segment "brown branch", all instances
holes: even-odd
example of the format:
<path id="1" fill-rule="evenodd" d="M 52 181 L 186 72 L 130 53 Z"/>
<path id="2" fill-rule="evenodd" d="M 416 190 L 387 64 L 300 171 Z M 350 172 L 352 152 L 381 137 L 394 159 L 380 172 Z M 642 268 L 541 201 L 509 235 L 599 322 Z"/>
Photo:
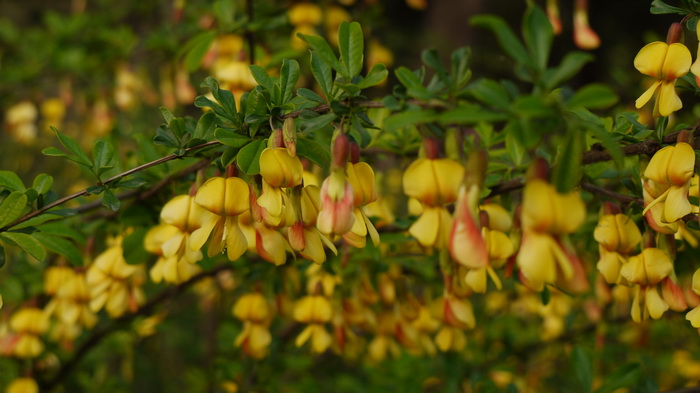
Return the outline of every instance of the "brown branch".
<path id="1" fill-rule="evenodd" d="M 4 227 L 0 228 L 0 232 L 4 232 L 15 226 L 32 218 L 40 215 L 55 207 L 59 206 L 69 201 L 79 197 L 89 195 L 88 188 L 87 188 L 59 199 L 39 209 L 33 211 L 27 214 Z M 116 175 L 97 185 L 107 185 L 127 176 L 160 164 L 185 157 L 172 154 L 141 165 Z M 221 144 L 217 141 L 212 141 L 188 148 L 185 150 L 185 154 L 208 147 L 215 146 Z"/>
<path id="2" fill-rule="evenodd" d="M 141 316 L 148 316 L 154 313 L 155 309 L 162 303 L 168 300 L 175 298 L 191 286 L 201 280 L 208 277 L 213 276 L 223 271 L 232 269 L 234 267 L 229 263 L 225 263 L 217 266 L 208 271 L 202 272 L 179 284 L 167 288 L 154 297 L 136 311 L 122 316 L 111 321 L 109 325 L 98 330 L 94 330 L 90 336 L 79 346 L 70 359 L 63 363 L 53 378 L 46 381 L 39 381 L 42 389 L 49 390 L 54 388 L 69 375 L 77 366 L 86 354 L 112 333 L 120 329 L 126 324 Z"/>
<path id="3" fill-rule="evenodd" d="M 615 192 L 602 187 L 600 187 L 590 183 L 582 182 L 581 185 L 582 188 L 592 193 L 603 195 L 616 200 L 625 204 L 630 204 L 635 203 L 641 206 L 644 206 L 644 202 L 643 199 L 630 196 L 618 193 Z"/>

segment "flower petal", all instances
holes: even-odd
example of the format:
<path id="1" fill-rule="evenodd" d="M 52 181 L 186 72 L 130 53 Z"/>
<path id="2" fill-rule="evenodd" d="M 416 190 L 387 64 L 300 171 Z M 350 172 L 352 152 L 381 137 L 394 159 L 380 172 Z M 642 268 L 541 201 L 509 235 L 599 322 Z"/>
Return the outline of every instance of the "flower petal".
<path id="1" fill-rule="evenodd" d="M 639 51 L 634 60 L 634 67 L 643 74 L 658 78 L 660 75 L 669 45 L 663 42 L 657 41 L 646 45 Z"/>

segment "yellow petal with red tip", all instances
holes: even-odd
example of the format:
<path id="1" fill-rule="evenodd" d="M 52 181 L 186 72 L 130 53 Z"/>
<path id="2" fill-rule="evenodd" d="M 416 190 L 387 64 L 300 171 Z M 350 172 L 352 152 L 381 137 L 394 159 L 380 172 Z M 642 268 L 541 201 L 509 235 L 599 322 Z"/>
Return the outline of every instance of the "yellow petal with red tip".
<path id="1" fill-rule="evenodd" d="M 658 112 L 661 116 L 668 116 L 674 112 L 682 108 L 682 102 L 677 94 L 675 90 L 675 79 L 670 81 L 663 81 L 659 90 L 659 96 L 657 100 Z"/>
<path id="2" fill-rule="evenodd" d="M 668 178 L 669 182 L 675 185 L 680 186 L 690 182 L 694 174 L 695 160 L 695 151 L 688 143 L 682 142 L 678 142 L 674 148 L 668 164 Z"/>
<path id="3" fill-rule="evenodd" d="M 301 184 L 303 176 L 303 167 L 300 160 L 297 156 L 290 156 L 286 148 L 267 148 L 261 153 L 260 160 L 260 173 L 264 180 L 274 187 L 293 187 Z"/>
<path id="4" fill-rule="evenodd" d="M 354 202 L 355 206 L 362 206 L 375 201 L 377 197 L 375 189 L 375 175 L 370 165 L 364 162 L 361 162 L 356 164 L 348 163 L 346 167 L 346 175 L 352 187 L 354 194 Z"/>
<path id="5" fill-rule="evenodd" d="M 322 263 L 326 260 L 326 256 L 321 237 L 324 236 L 320 234 L 317 229 L 313 228 L 309 229 L 304 228 L 303 232 L 305 240 L 305 248 L 299 252 L 303 257 L 312 261 L 318 264 Z"/>
<path id="6" fill-rule="evenodd" d="M 261 224 L 256 225 L 256 249 L 259 255 L 264 259 L 278 266 L 284 264 L 286 261 L 286 252 L 289 247 L 284 237 L 280 232 L 265 225 Z"/>
<path id="7" fill-rule="evenodd" d="M 646 288 L 645 300 L 646 306 L 649 312 L 649 315 L 654 319 L 659 319 L 663 314 L 669 307 L 668 305 L 659 295 L 655 286 L 651 286 Z"/>
<path id="8" fill-rule="evenodd" d="M 661 70 L 669 48 L 668 44 L 658 41 L 646 45 L 639 51 L 634 60 L 634 67 L 643 74 L 657 78 L 661 77 Z"/>
<path id="9" fill-rule="evenodd" d="M 668 50 L 665 57 L 661 71 L 663 79 L 668 80 L 674 80 L 686 74 L 690 69 L 692 61 L 692 57 L 690 51 L 685 45 L 678 43 L 674 43 L 668 46 Z"/>
<path id="10" fill-rule="evenodd" d="M 220 177 L 215 177 L 206 181 L 199 189 L 195 197 L 195 202 L 207 210 L 218 215 L 224 215 L 224 207 L 226 187 L 226 182 L 224 178 Z"/>
<path id="11" fill-rule="evenodd" d="M 434 161 L 434 169 L 439 192 L 439 198 L 438 200 L 440 204 L 447 204 L 455 201 L 457 198 L 460 186 L 463 180 L 465 171 L 464 167 L 456 161 L 449 159 L 438 159 Z"/>
<path id="12" fill-rule="evenodd" d="M 659 184 L 668 184 L 668 166 L 674 153 L 674 146 L 666 146 L 655 153 L 651 159 L 644 173 L 644 177 L 650 179 Z M 659 197 L 655 193 L 653 197 Z"/>

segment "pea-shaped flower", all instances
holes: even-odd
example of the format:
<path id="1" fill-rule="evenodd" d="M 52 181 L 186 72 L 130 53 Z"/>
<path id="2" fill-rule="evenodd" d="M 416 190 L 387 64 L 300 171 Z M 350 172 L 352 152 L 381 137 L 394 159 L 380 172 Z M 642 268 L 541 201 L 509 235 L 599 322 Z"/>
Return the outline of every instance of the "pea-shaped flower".
<path id="1" fill-rule="evenodd" d="M 643 74 L 656 78 L 655 82 L 635 101 L 636 108 L 640 108 L 646 104 L 658 90 L 658 95 L 653 112 L 654 117 L 667 116 L 682 108 L 682 103 L 675 90 L 676 79 L 683 76 L 689 71 L 692 61 L 690 52 L 687 47 L 679 43 L 667 44 L 658 40 L 643 47 L 634 59 L 634 67 Z"/>

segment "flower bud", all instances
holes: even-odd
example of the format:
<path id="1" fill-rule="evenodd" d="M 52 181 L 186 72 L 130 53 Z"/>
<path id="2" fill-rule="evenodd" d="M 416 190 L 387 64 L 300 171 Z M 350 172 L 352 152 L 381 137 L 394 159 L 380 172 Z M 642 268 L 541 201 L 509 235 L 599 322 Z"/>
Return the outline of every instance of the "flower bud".
<path id="1" fill-rule="evenodd" d="M 336 136 L 333 141 L 332 168 L 344 168 L 348 160 L 349 148 L 349 141 L 346 135 L 341 131 Z"/>

